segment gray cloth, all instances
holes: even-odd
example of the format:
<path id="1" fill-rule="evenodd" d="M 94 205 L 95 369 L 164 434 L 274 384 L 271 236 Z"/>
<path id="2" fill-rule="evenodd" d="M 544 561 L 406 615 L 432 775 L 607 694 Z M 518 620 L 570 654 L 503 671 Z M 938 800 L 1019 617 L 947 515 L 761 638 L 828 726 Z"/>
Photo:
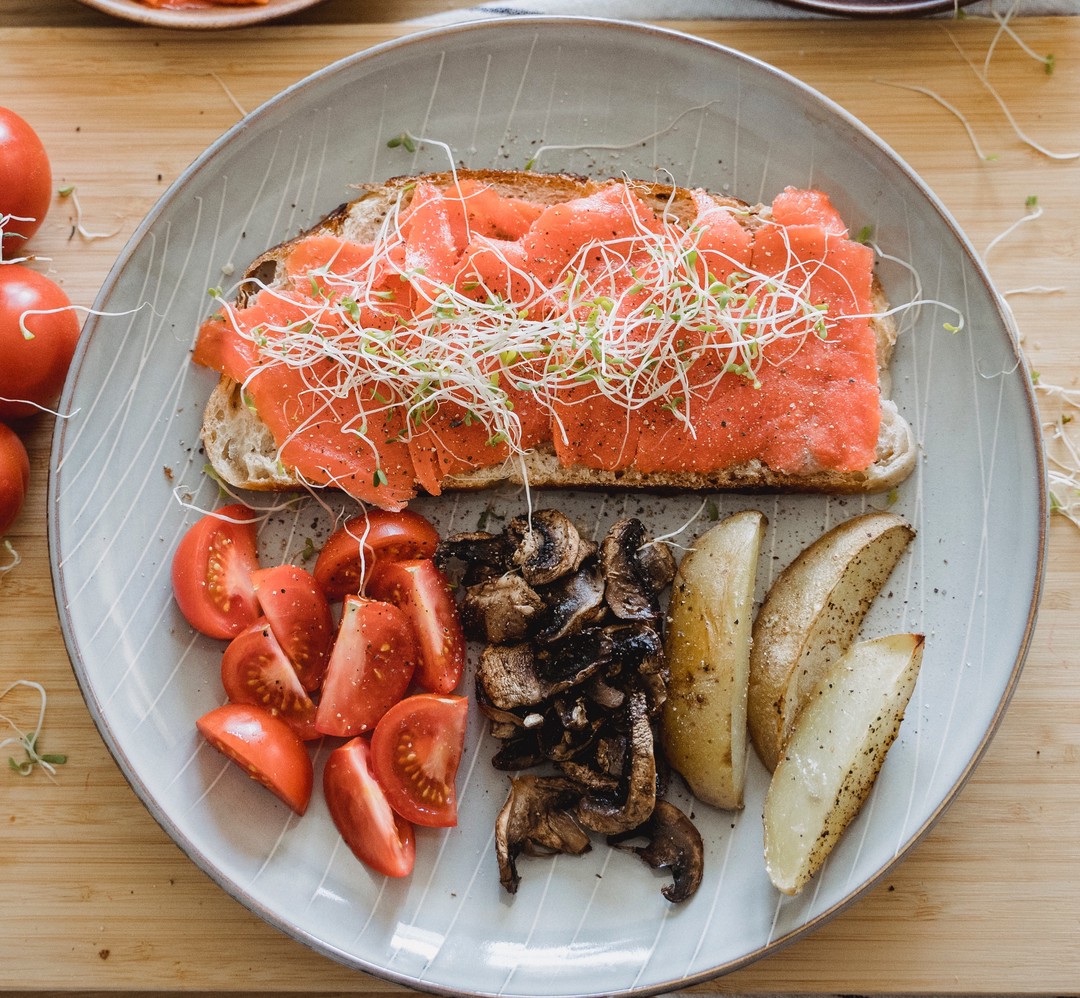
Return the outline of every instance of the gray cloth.
<path id="1" fill-rule="evenodd" d="M 582 15 L 630 20 L 813 18 L 827 16 L 776 0 L 509 0 L 505 3 L 494 2 L 435 16 L 424 20 L 442 23 L 511 14 Z M 1052 15 L 1080 15 L 1080 0 L 981 0 L 963 8 L 965 14 L 972 16 L 985 16 L 1013 14 L 1023 16 Z M 950 12 L 941 16 L 954 16 Z"/>

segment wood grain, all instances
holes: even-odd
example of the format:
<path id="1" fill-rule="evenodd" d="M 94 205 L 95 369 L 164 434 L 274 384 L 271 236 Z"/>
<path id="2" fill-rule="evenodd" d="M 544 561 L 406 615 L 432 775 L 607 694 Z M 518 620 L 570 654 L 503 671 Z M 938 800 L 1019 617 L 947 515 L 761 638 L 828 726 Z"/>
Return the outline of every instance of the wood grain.
<path id="1" fill-rule="evenodd" d="M 18 677 L 39 680 L 50 692 L 42 748 L 70 756 L 57 778 L 0 776 L 0 989 L 11 991 L 309 992 L 369 995 L 399 992 L 399 988 L 338 966 L 272 929 L 210 882 L 173 844 L 130 790 L 95 730 L 71 672 L 55 612 L 49 575 L 45 507 L 51 417 L 21 428 L 31 452 L 33 481 L 26 507 L 10 536 L 23 561 L 0 585 L 0 688 Z M 1080 839 L 1074 826 L 1080 810 L 1080 533 L 1055 517 L 1042 609 L 1026 669 L 997 736 L 967 787 L 909 859 L 858 903 L 818 931 L 770 957 L 692 992 L 1073 992 L 1080 981 Z M 89 305 L 125 240 L 157 197 L 194 157 L 240 116 L 234 100 L 247 109 L 336 58 L 402 33 L 402 26 L 370 24 L 273 27 L 216 35 L 159 32 L 83 19 L 84 28 L 13 27 L 9 10 L 0 27 L 0 95 L 37 127 L 52 156 L 57 186 L 75 184 L 88 230 L 116 234 L 88 240 L 76 232 L 72 200 L 58 198 L 34 246 L 75 303 Z M 1019 228 L 988 255 L 990 270 L 1004 291 L 1040 285 L 1066 288 L 1063 292 L 1009 296 L 1030 357 L 1045 382 L 1076 388 L 1080 370 L 1074 330 L 1080 307 L 1080 161 L 1049 159 L 1022 144 L 961 53 L 980 67 L 995 25 L 970 19 L 956 22 L 702 22 L 683 27 L 768 60 L 822 90 L 876 130 L 926 179 L 980 250 L 1025 213 L 1025 198 L 1035 195 L 1045 214 Z M 1080 150 L 1080 18 L 1018 21 L 1018 30 L 1035 51 L 1057 57 L 1052 76 L 1006 38 L 998 42 L 990 77 L 1024 129 L 1059 150 Z M 992 160 L 976 157 L 958 119 L 926 95 L 883 85 L 881 80 L 930 88 L 964 112 Z M 8 698 L 2 710 L 29 725 L 34 706 L 29 699 Z"/>

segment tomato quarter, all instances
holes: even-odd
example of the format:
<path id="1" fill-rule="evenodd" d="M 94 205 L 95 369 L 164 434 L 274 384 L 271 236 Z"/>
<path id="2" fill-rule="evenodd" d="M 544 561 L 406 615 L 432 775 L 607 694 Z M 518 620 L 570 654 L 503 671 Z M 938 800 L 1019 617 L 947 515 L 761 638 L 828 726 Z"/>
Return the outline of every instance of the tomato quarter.
<path id="1" fill-rule="evenodd" d="M 338 601 L 348 594 L 359 594 L 375 563 L 404 559 L 427 558 L 433 556 L 439 541 L 438 533 L 430 522 L 417 513 L 407 510 L 392 512 L 372 508 L 361 516 L 352 518 L 331 534 L 320 552 L 313 574 L 330 601 Z"/>
<path id="2" fill-rule="evenodd" d="M 175 599 L 182 613 L 192 627 L 209 636 L 217 638 L 231 638 L 259 619 L 259 609 L 250 575 L 258 568 L 255 515 L 251 510 L 241 504 L 234 504 L 204 516 L 189 529 L 177 547 L 172 563 L 172 580 Z"/>
<path id="3" fill-rule="evenodd" d="M 358 596 L 346 596 L 341 621 L 323 684 L 315 723 L 319 731 L 327 735 L 350 736 L 370 731 L 387 710 L 405 694 L 416 668 L 417 658 L 416 645 L 407 620 L 402 612 L 392 605 Z"/>
<path id="4" fill-rule="evenodd" d="M 223 686 L 230 701 L 261 707 L 286 722 L 302 740 L 309 740 L 321 736 L 315 727 L 316 706 L 302 685 L 294 668 L 272 631 L 270 624 L 264 618 L 246 629 L 230 641 L 222 657 L 221 672 Z"/>
<path id="5" fill-rule="evenodd" d="M 457 825 L 457 774 L 465 745 L 468 699 L 448 693 L 460 683 L 465 659 L 465 641 L 449 582 L 432 560 L 439 538 L 433 526 L 420 515 L 376 510 L 351 520 L 332 536 L 312 573 L 291 563 L 264 568 L 259 563 L 256 513 L 238 502 L 202 517 L 184 533 L 173 557 L 172 572 L 175 601 L 192 627 L 212 637 L 228 640 L 221 657 L 221 681 L 230 702 L 200 717 L 196 727 L 213 746 L 270 789 L 297 814 L 305 813 L 313 791 L 314 767 L 305 742 L 327 736 L 341 740 L 323 765 L 323 794 L 333 823 L 354 855 L 375 872 L 392 878 L 410 875 L 415 864 L 415 824 L 437 828 Z M 330 598 L 341 600 L 340 620 L 331 608 Z M 425 692 L 412 692 L 422 673 Z"/>
<path id="6" fill-rule="evenodd" d="M 391 805 L 398 814 L 416 824 L 438 827 L 451 826 L 457 824 L 456 774 L 463 750 L 467 719 L 467 699 L 463 697 L 419 694 L 403 699 L 386 713 L 375 728 L 371 742 L 373 770 Z"/>
<path id="7" fill-rule="evenodd" d="M 313 767 L 302 742 L 285 722 L 257 707 L 241 704 L 226 704 L 209 712 L 196 722 L 197 728 L 213 747 L 241 766 L 250 777 L 263 784 L 299 815 L 304 815 L 310 800 L 314 782 Z"/>
<path id="8" fill-rule="evenodd" d="M 7 426 L 0 422 L 0 538 L 2 538 L 16 518 L 22 507 L 29 487 L 30 471 L 28 454 L 19 436 Z"/>
<path id="9" fill-rule="evenodd" d="M 334 621 L 328 602 L 311 574 L 298 566 L 288 564 L 258 570 L 251 574 L 256 597 L 275 638 L 292 664 L 303 687 L 310 692 L 318 688 L 326 671 L 334 638 Z"/>
<path id="10" fill-rule="evenodd" d="M 53 404 L 60 393 L 80 335 L 80 322 L 67 296 L 57 284 L 38 272 L 17 264 L 0 265 L 0 419 L 15 420 L 28 417 Z"/>
<path id="11" fill-rule="evenodd" d="M 50 164 L 45 148 L 36 132 L 23 118 L 6 108 L 0 107 L 0 219 L 4 219 L 0 256 L 10 258 L 18 253 L 23 243 L 35 233 L 46 216 L 52 197 L 52 181 Z"/>
<path id="12" fill-rule="evenodd" d="M 416 634 L 420 659 L 415 680 L 425 690 L 437 693 L 450 693 L 459 685 L 466 660 L 466 642 L 455 601 L 446 578 L 430 558 L 380 564 L 373 573 L 366 590 L 371 597 L 393 603 L 405 612 Z"/>
<path id="13" fill-rule="evenodd" d="M 366 738 L 357 737 L 336 749 L 328 758 L 324 769 L 323 788 L 330 815 L 344 841 L 356 857 L 376 871 L 390 877 L 404 877 L 412 871 L 415 859 L 415 840 L 412 826 L 391 808 L 372 771 L 369 746 Z"/>

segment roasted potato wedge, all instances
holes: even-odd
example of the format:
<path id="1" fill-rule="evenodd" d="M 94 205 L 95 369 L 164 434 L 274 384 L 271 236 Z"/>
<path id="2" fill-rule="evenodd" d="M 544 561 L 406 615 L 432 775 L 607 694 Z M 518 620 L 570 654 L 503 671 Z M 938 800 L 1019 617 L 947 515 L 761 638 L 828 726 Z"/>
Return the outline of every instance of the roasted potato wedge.
<path id="1" fill-rule="evenodd" d="M 742 808 L 747 756 L 747 699 L 753 608 L 758 559 L 767 520 L 762 513 L 752 510 L 732 514 L 702 535 L 680 564 L 673 586 L 668 615 L 666 654 L 670 670 L 669 689 L 663 719 L 663 745 L 670 764 L 684 779 L 698 800 L 726 809 Z"/>
<path id="2" fill-rule="evenodd" d="M 857 643 L 833 663 L 801 711 L 770 782 L 764 809 L 765 863 L 773 884 L 785 894 L 797 894 L 824 862 L 843 831 L 861 809 L 896 736 L 918 676 L 924 644 L 923 635 L 898 634 Z"/>
<path id="3" fill-rule="evenodd" d="M 830 664 L 850 647 L 870 606 L 913 537 L 913 528 L 902 518 L 889 512 L 872 512 L 852 518 L 831 529 L 806 548 L 777 576 L 760 609 L 753 628 L 748 701 L 748 717 L 751 739 L 761 759 L 770 771 L 775 769 L 797 713 Z"/>

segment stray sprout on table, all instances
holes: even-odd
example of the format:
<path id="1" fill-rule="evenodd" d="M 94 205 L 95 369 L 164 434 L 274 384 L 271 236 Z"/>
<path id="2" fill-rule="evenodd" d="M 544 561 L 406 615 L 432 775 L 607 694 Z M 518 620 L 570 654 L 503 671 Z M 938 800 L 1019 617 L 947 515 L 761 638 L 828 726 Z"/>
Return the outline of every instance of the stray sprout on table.
<path id="1" fill-rule="evenodd" d="M 997 22 L 999 27 L 987 50 L 983 65 L 984 74 L 989 74 L 991 58 L 1000 39 L 1004 36 L 1009 37 L 1024 53 L 1037 62 L 1042 63 L 1046 74 L 1051 76 L 1055 67 L 1055 56 L 1051 53 L 1043 56 L 1033 50 L 1012 27 L 1010 22 L 1019 10 L 1021 0 L 1015 0 L 1005 15 L 993 10 L 991 15 Z"/>
<path id="2" fill-rule="evenodd" d="M 116 235 L 122 230 L 119 226 L 111 232 L 96 232 L 86 229 L 83 223 L 82 208 L 74 184 L 58 189 L 58 195 L 62 198 L 69 199 L 74 207 L 76 215 L 75 225 L 73 231 L 78 233 L 83 238 L 88 240 L 107 239 Z"/>
<path id="3" fill-rule="evenodd" d="M 1027 45 L 1010 23 L 1018 11 L 1020 0 L 1016 0 L 1006 13 L 993 12 L 992 16 L 999 26 L 983 58 L 981 68 L 965 53 L 951 31 L 946 28 L 946 35 L 982 86 L 994 99 L 1017 137 L 1030 148 L 1051 159 L 1060 160 L 1072 160 L 1080 158 L 1080 151 L 1054 151 L 1029 136 L 1021 127 L 1014 114 L 989 79 L 992 58 L 1002 37 L 1006 37 L 1016 43 L 1024 53 L 1043 66 L 1047 75 L 1053 74 L 1056 63 L 1053 54 L 1041 56 Z M 990 161 L 998 158 L 998 154 L 987 154 L 982 148 L 971 124 L 964 112 L 956 107 L 935 91 L 923 86 L 879 79 L 877 83 L 923 94 L 935 101 L 955 116 L 963 125 L 975 152 L 981 160 Z"/>
<path id="4" fill-rule="evenodd" d="M 13 745 L 22 746 L 26 757 L 21 760 L 9 756 L 9 768 L 21 776 L 29 776 L 36 766 L 44 770 L 50 779 L 55 782 L 56 766 L 67 763 L 67 756 L 60 754 L 44 754 L 38 751 L 38 743 L 44 721 L 47 702 L 47 695 L 43 685 L 33 681 L 20 679 L 9 684 L 0 694 L 0 702 L 17 688 L 27 688 L 37 692 L 40 700 L 37 722 L 32 732 L 24 732 L 15 722 L 5 715 L 0 714 L 0 722 L 6 723 L 16 734 L 12 737 L 0 741 L 0 749 Z"/>
<path id="5" fill-rule="evenodd" d="M 984 249 L 982 255 L 984 260 L 995 247 L 1022 225 L 1035 220 L 1042 216 L 1043 212 L 1042 207 L 1038 205 L 1037 198 L 1029 195 L 1025 203 L 1026 213 L 1017 219 L 1010 225 L 991 240 Z"/>
<path id="6" fill-rule="evenodd" d="M 978 68 L 961 48 L 954 36 L 947 32 L 948 37 L 964 61 L 969 67 L 979 82 L 996 102 L 1018 138 L 1031 148 L 1050 159 L 1061 160 L 1071 160 L 1080 158 L 1080 151 L 1058 152 L 1051 150 L 1026 134 L 1020 126 L 1011 110 L 995 87 L 991 83 L 986 73 Z"/>
<path id="7" fill-rule="evenodd" d="M 216 81 L 234 107 L 242 116 L 246 116 L 248 112 L 240 103 L 232 91 L 222 78 L 215 72 L 211 71 L 208 75 Z"/>
<path id="8" fill-rule="evenodd" d="M 964 113 L 933 90 L 919 85 L 903 83 L 881 79 L 873 81 L 879 84 L 922 94 L 930 98 L 954 115 L 961 123 L 978 158 L 985 161 L 991 161 L 998 158 L 998 153 L 988 153 L 984 151 L 971 124 Z"/>
<path id="9" fill-rule="evenodd" d="M 1042 423 L 1048 469 L 1050 512 L 1064 517 L 1080 528 L 1080 443 L 1076 438 L 1074 412 L 1080 408 L 1080 390 L 1063 388 L 1046 383 L 1033 371 L 1032 379 L 1037 393 L 1058 406 L 1057 414 Z M 1019 9 L 1021 0 L 1014 0 L 1005 14 L 995 11 L 990 14 L 998 26 L 979 67 L 963 50 L 951 31 L 945 29 L 949 40 L 982 86 L 993 98 L 1018 138 L 1030 148 L 1053 161 L 1071 161 L 1080 158 L 1080 151 L 1054 151 L 1037 142 L 1024 132 L 1012 111 L 990 81 L 992 59 L 1002 40 L 1007 39 L 1016 44 L 1023 53 L 1041 65 L 1048 76 L 1054 73 L 1056 62 L 1053 54 L 1042 55 L 1033 50 L 1013 27 L 1012 22 Z M 984 152 L 970 123 L 963 112 L 929 89 L 919 86 L 879 80 L 883 84 L 922 93 L 941 104 L 961 121 L 979 158 L 986 161 L 996 158 Z M 1025 213 L 989 242 L 983 253 L 984 258 L 1019 227 L 1040 217 L 1043 211 L 1037 196 L 1029 195 L 1025 202 Z M 1054 293 L 1064 291 L 1061 287 L 1034 285 L 1003 292 L 1003 301 L 1010 295 Z M 956 8 L 957 20 L 965 13 Z"/>
<path id="10" fill-rule="evenodd" d="M 0 583 L 5 575 L 16 567 L 21 561 L 21 557 L 11 543 L 9 539 L 4 538 L 1 544 L 9 559 L 0 565 Z"/>
<path id="11" fill-rule="evenodd" d="M 1037 372 L 1033 372 L 1032 378 L 1036 392 L 1057 403 L 1059 411 L 1055 418 L 1042 422 L 1048 468 L 1049 496 L 1051 513 L 1062 516 L 1080 528 L 1080 444 L 1078 440 L 1074 412 L 1080 410 L 1080 389 L 1068 389 L 1043 382 Z"/>

